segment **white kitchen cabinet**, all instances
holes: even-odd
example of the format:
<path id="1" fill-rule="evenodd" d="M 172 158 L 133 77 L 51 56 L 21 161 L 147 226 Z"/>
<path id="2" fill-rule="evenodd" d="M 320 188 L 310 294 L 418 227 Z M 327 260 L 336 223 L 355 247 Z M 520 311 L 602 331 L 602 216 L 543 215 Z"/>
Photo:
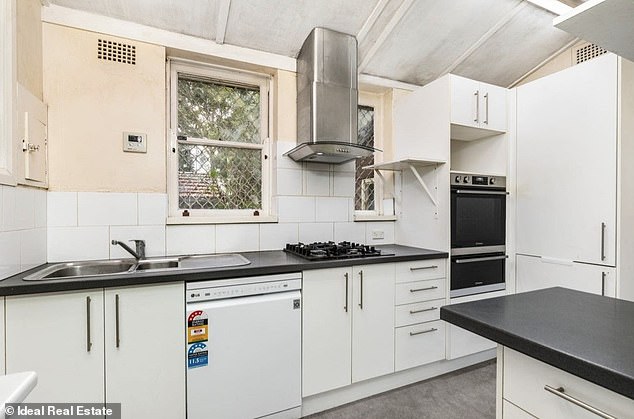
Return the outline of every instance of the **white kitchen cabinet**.
<path id="1" fill-rule="evenodd" d="M 578 419 L 599 417 L 599 416 L 562 397 L 562 393 L 576 400 L 599 410 L 605 414 L 620 418 L 630 418 L 634 409 L 634 400 L 628 398 L 602 387 L 508 348 L 503 348 L 503 359 L 498 358 L 498 362 L 503 362 L 502 377 L 498 377 L 502 384 L 503 410 L 503 418 L 525 417 L 517 414 L 517 409 L 506 409 L 508 402 L 538 418 Z"/>
<path id="2" fill-rule="evenodd" d="M 567 260 L 614 266 L 616 262 L 617 172 L 617 79 L 618 61 L 616 56 L 608 54 L 519 87 L 517 91 L 517 253 L 546 256 Z"/>
<path id="3" fill-rule="evenodd" d="M 106 402 L 122 403 L 122 417 L 185 418 L 185 367 L 186 363 L 185 350 L 184 287 L 182 282 L 163 285 L 154 285 L 131 287 L 111 288 L 105 289 L 105 354 Z"/>
<path id="4" fill-rule="evenodd" d="M 616 291 L 616 269 L 611 267 L 583 264 L 532 256 L 516 255 L 516 267 L 517 271 L 516 278 L 517 283 L 516 287 L 517 293 L 558 286 L 606 296 L 615 297 Z"/>
<path id="5" fill-rule="evenodd" d="M 27 399 L 36 402 L 63 402 L 121 403 L 124 417 L 185 418 L 185 347 L 184 284 L 172 284 L 6 297 L 6 356 L 7 372 L 35 371 L 38 375 L 38 384 Z M 119 298 L 118 316 L 116 306 L 117 294 Z M 117 348 L 117 323 L 119 344 Z"/>
<path id="6" fill-rule="evenodd" d="M 467 140 L 482 138 L 507 131 L 507 89 L 454 75 L 450 75 L 451 89 L 451 109 L 452 139 Z M 464 129 L 465 127 L 481 129 L 477 130 Z"/>
<path id="7" fill-rule="evenodd" d="M 302 389 L 304 397 L 345 386 L 355 382 L 394 372 L 394 264 L 386 264 L 364 265 L 346 268 L 311 270 L 303 272 L 302 298 L 303 302 L 302 335 Z"/>
<path id="8" fill-rule="evenodd" d="M 14 373 L 26 371 L 35 371 L 38 376 L 38 383 L 26 400 L 34 402 L 70 402 L 99 403 L 104 401 L 104 339 L 103 289 L 36 295 L 6 296 L 6 373 Z"/>

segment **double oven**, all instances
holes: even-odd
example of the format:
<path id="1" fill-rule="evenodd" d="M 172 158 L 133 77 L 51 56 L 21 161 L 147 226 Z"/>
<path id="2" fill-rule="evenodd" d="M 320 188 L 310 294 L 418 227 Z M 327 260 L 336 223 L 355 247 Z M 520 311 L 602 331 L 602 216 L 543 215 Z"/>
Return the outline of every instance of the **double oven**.
<path id="1" fill-rule="evenodd" d="M 451 267 L 450 298 L 458 297 L 505 289 L 506 249 L 505 245 L 506 229 L 506 203 L 507 197 L 505 177 L 459 172 L 451 172 Z"/>

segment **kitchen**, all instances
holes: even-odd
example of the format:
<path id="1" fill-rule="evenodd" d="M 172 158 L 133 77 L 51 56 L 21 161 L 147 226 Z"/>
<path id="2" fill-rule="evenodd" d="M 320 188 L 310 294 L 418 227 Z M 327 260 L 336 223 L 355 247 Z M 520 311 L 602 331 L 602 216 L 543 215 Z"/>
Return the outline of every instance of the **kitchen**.
<path id="1" fill-rule="evenodd" d="M 255 6 L 246 1 L 132 3 L 100 2 L 16 0 L 4 5 L 2 106 L 0 267 L 3 311 L 3 373 L 36 372 L 38 381 L 30 396 L 34 402 L 121 403 L 125 417 L 162 417 L 209 416 L 218 403 L 202 403 L 214 364 L 215 321 L 232 302 L 270 304 L 272 314 L 278 297 L 287 296 L 293 311 L 286 360 L 295 366 L 293 379 L 283 380 L 278 362 L 283 352 L 260 326 L 237 314 L 218 332 L 242 341 L 241 329 L 258 338 L 250 345 L 230 345 L 221 356 L 242 357 L 250 368 L 264 368 L 251 353 L 261 343 L 275 368 L 248 385 L 249 378 L 214 385 L 217 391 L 239 389 L 262 395 L 280 392 L 262 377 L 293 385 L 288 417 L 304 416 L 499 357 L 494 336 L 481 339 L 482 330 L 440 321 L 440 307 L 559 286 L 626 300 L 634 300 L 627 233 L 630 224 L 629 143 L 631 136 L 631 63 L 605 50 L 628 57 L 628 25 L 614 28 L 615 41 L 575 32 L 574 17 L 561 23 L 569 33 L 553 27 L 553 19 L 598 5 L 626 21 L 632 10 L 618 1 L 590 1 L 574 10 L 559 2 L 497 1 L 449 6 L 407 1 L 347 2 L 335 11 L 319 4 Z M 329 49 L 332 31 L 316 32 L 307 55 L 322 47 L 336 59 L 311 66 L 297 56 L 314 28 L 323 26 L 355 35 L 359 55 Z M 334 123 L 320 124 L 319 118 L 347 115 L 356 114 L 347 128 L 347 144 L 313 150 L 312 161 L 295 161 L 317 133 L 332 141 Z M 496 221 L 486 224 L 487 237 L 469 243 L 474 203 L 496 196 Z M 312 242 L 343 244 L 315 246 L 312 261 L 281 250 Z M 224 407 L 236 417 L 260 417 L 283 409 L 252 413 L 252 403 Z M 483 279 L 457 273 L 485 256 Z M 112 260 L 86 266 L 55 271 L 58 263 Z M 453 236 L 458 222 L 466 222 L 465 244 Z M 453 16 L 458 26 L 440 31 L 437 22 Z M 347 68 L 342 75 L 317 70 L 330 64 Z M 51 356 L 40 357 L 41 341 L 49 342 Z M 314 162 L 322 158 L 340 158 L 344 163 Z M 204 381 L 200 396 L 190 379 Z M 344 162 L 362 151 L 371 151 L 359 160 Z M 517 401 L 523 413 L 541 416 Z M 319 89 L 340 96 L 331 102 Z M 221 104 L 209 111 L 205 101 Z M 23 280 L 40 272 L 39 281 Z M 420 46 L 422 31 L 430 43 Z M 464 204 L 463 218 L 454 206 Z M 140 394 L 130 388 L 153 388 Z"/>

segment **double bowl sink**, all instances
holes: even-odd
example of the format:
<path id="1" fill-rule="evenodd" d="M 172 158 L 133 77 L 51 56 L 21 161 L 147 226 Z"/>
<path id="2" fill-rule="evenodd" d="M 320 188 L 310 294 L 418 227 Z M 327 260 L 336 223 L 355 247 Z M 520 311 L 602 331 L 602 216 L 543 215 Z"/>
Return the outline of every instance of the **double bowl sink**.
<path id="1" fill-rule="evenodd" d="M 221 268 L 247 265 L 251 262 L 239 254 L 217 254 L 213 255 L 202 255 L 155 259 L 144 259 L 140 260 L 128 259 L 93 261 L 60 263 L 45 267 L 23 278 L 26 281 L 41 281 L 71 279 L 124 274 L 129 274 L 145 272 L 172 271 L 186 269 Z"/>

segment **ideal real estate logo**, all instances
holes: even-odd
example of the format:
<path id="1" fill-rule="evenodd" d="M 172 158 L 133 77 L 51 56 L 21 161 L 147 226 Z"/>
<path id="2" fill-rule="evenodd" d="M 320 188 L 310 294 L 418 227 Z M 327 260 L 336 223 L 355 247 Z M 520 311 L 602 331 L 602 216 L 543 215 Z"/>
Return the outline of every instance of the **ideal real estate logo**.
<path id="1" fill-rule="evenodd" d="M 42 417 L 77 418 L 100 418 L 121 419 L 121 403 L 87 403 L 83 404 L 73 403 L 57 403 L 53 404 L 49 403 L 9 403 L 5 405 L 5 417 L 15 419 L 21 418 Z"/>

